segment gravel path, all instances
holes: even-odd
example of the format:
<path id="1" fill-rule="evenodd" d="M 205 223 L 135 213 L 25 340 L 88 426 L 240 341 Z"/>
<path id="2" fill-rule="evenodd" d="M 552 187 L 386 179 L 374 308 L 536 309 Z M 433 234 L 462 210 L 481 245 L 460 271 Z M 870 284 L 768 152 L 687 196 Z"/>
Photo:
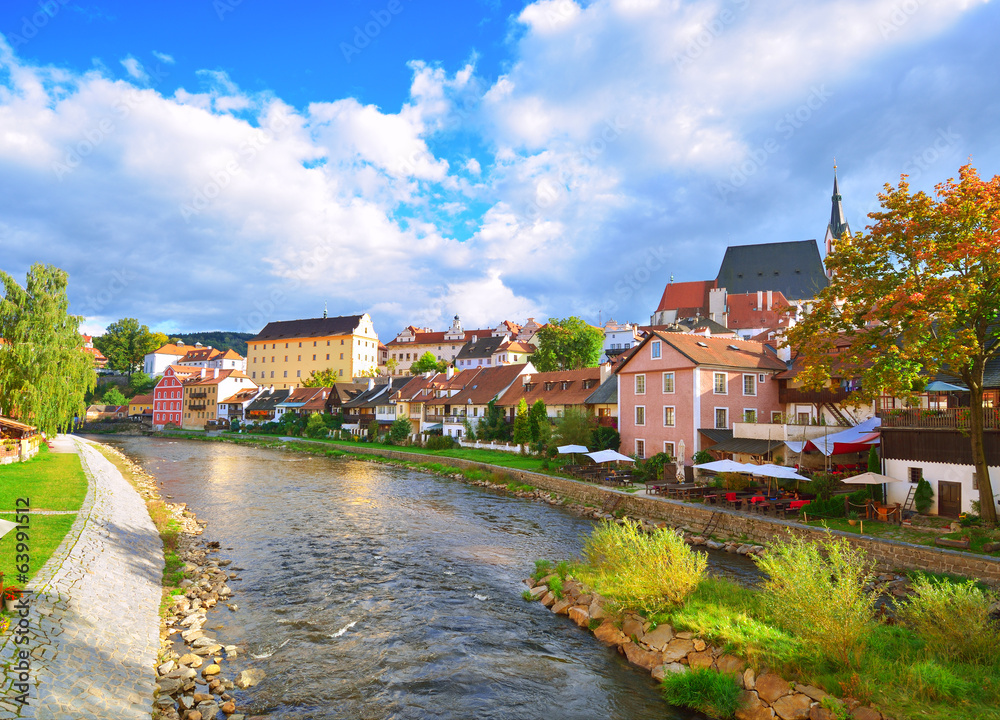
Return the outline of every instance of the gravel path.
<path id="1" fill-rule="evenodd" d="M 162 545 L 141 498 L 116 469 L 89 441 L 72 438 L 89 478 L 88 494 L 73 526 L 55 553 L 29 585 L 28 633 L 24 644 L 14 645 L 15 634 L 7 633 L 0 648 L 0 662 L 4 667 L 0 682 L 0 718 L 36 718 L 40 720 L 107 720 L 151 718 L 154 683 L 154 665 L 159 648 L 159 608 L 163 562 Z M 18 661 L 14 654 L 25 649 L 30 654 L 27 704 L 18 703 L 15 685 L 20 679 L 10 665 Z"/>

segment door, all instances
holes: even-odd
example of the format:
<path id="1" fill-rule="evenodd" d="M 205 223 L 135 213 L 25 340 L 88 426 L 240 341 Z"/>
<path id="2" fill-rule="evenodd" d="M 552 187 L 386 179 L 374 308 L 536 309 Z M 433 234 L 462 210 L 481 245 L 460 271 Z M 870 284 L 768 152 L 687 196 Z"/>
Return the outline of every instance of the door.
<path id="1" fill-rule="evenodd" d="M 961 484 L 956 482 L 943 482 L 938 482 L 938 511 L 941 516 L 954 518 L 958 519 L 961 509 Z"/>

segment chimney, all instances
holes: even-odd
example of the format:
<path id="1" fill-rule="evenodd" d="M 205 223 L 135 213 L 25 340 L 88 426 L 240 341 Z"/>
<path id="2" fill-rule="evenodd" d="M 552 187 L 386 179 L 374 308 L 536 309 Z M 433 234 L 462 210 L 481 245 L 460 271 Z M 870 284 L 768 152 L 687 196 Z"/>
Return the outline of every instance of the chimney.
<path id="1" fill-rule="evenodd" d="M 218 376 L 218 368 L 213 368 L 213 373 L 212 377 L 215 378 L 219 377 Z"/>
<path id="2" fill-rule="evenodd" d="M 767 294 L 767 310 L 771 310 L 773 302 L 773 291 L 768 289 Z"/>
<path id="3" fill-rule="evenodd" d="M 757 295 L 756 308 L 758 310 L 763 310 L 763 291 L 757 291 Z"/>
<path id="4" fill-rule="evenodd" d="M 374 379 L 372 378 L 368 378 L 367 389 L 371 391 L 374 387 Z"/>
<path id="5" fill-rule="evenodd" d="M 446 369 L 445 373 L 446 375 L 446 379 L 449 380 L 454 376 L 454 368 L 450 366 Z"/>

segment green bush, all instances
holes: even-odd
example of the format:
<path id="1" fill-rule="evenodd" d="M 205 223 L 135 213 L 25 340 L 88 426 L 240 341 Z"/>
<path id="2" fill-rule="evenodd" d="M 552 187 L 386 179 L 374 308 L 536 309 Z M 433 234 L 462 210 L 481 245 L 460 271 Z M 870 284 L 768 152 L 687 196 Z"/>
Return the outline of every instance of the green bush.
<path id="1" fill-rule="evenodd" d="M 927 479 L 921 478 L 918 482 L 914 497 L 914 502 L 917 512 L 924 514 L 930 509 L 934 493 Z"/>
<path id="2" fill-rule="evenodd" d="M 946 579 L 937 579 L 921 574 L 913 578 L 911 585 L 916 594 L 898 610 L 900 620 L 914 629 L 932 652 L 944 658 L 980 663 L 992 661 L 1000 638 L 1000 629 L 989 613 L 993 597 L 973 582 L 953 582 Z"/>
<path id="3" fill-rule="evenodd" d="M 627 520 L 622 524 L 605 521 L 594 530 L 582 549 L 586 564 L 576 573 L 597 591 L 620 606 L 656 613 L 681 603 L 695 590 L 705 575 L 706 556 L 691 549 L 677 533 L 667 529 L 657 529 L 650 533 L 643 532 L 638 522 Z"/>
<path id="4" fill-rule="evenodd" d="M 555 576 L 550 578 L 547 584 L 549 590 L 556 599 L 562 599 L 564 590 L 562 580 L 559 576 Z"/>
<path id="5" fill-rule="evenodd" d="M 454 448 L 455 444 L 454 440 L 451 436 L 445 435 L 437 436 L 433 435 L 428 437 L 425 447 L 432 450 L 449 450 Z"/>
<path id="6" fill-rule="evenodd" d="M 719 673 L 707 668 L 699 668 L 688 672 L 667 674 L 661 685 L 665 700 L 672 705 L 692 708 L 713 717 L 724 718 L 732 717 L 739 708 L 741 691 L 735 680 L 731 675 Z"/>
<path id="7" fill-rule="evenodd" d="M 388 434 L 388 438 L 391 444 L 398 445 L 402 443 L 408 438 L 412 431 L 412 427 L 410 422 L 407 418 L 401 417 L 395 420 L 391 426 Z"/>
<path id="8" fill-rule="evenodd" d="M 867 486 L 846 496 L 840 495 L 823 500 L 819 499 L 811 501 L 809 505 L 802 508 L 808 517 L 821 518 L 834 518 L 845 517 L 844 497 L 846 497 L 850 505 L 858 507 L 864 506 L 870 498 L 873 490 L 877 491 L 879 486 Z"/>
<path id="9" fill-rule="evenodd" d="M 309 438 L 317 438 L 326 436 L 328 431 L 326 426 L 320 413 L 315 412 L 310 414 L 307 420 L 304 433 Z"/>
<path id="10" fill-rule="evenodd" d="M 604 426 L 598 426 L 591 432 L 591 442 L 590 447 L 595 451 L 607 449 L 618 451 L 621 443 L 620 434 L 615 428 Z"/>
<path id="11" fill-rule="evenodd" d="M 692 462 L 696 465 L 704 464 L 713 461 L 713 458 L 709 452 L 705 450 L 698 450 L 693 454 L 692 458 Z"/>
<path id="12" fill-rule="evenodd" d="M 773 542 L 764 555 L 752 558 L 768 577 L 763 586 L 763 602 L 774 622 L 811 644 L 830 659 L 848 666 L 857 664 L 866 646 L 873 624 L 876 595 L 864 589 L 873 572 L 874 564 L 862 549 L 852 546 L 846 539 L 829 537 L 819 542 L 811 542 L 790 535 L 787 539 Z"/>
<path id="13" fill-rule="evenodd" d="M 815 475 L 809 485 L 811 491 L 816 494 L 817 499 L 826 500 L 831 499 L 834 491 L 843 486 L 839 479 L 828 473 L 823 473 Z"/>

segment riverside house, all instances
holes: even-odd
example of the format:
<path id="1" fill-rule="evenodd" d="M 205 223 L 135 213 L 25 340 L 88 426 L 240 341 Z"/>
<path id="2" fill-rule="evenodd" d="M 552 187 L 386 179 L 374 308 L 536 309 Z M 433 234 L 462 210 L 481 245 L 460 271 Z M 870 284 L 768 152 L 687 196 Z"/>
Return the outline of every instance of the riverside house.
<path id="1" fill-rule="evenodd" d="M 190 376 L 184 381 L 182 389 L 183 416 L 181 425 L 183 429 L 204 429 L 207 423 L 217 421 L 219 417 L 219 405 L 241 390 L 255 389 L 257 385 L 240 370 L 226 370 L 197 368 L 198 373 Z"/>
<path id="2" fill-rule="evenodd" d="M 586 401 L 601 384 L 602 375 L 610 374 L 610 366 L 582 368 L 583 369 L 521 374 L 519 382 L 513 384 L 499 399 L 497 403 L 504 411 L 508 418 L 513 422 L 520 399 L 524 399 L 529 408 L 539 400 L 545 402 L 548 418 L 561 418 L 569 407 L 583 411 L 587 411 Z"/>
<path id="3" fill-rule="evenodd" d="M 489 402 L 500 397 L 513 386 L 519 383 L 521 376 L 534 373 L 535 369 L 531 363 L 516 365 L 505 365 L 498 367 L 487 367 L 466 371 L 455 375 L 453 381 L 461 382 L 461 389 L 453 394 L 429 400 L 425 404 L 429 417 L 432 413 L 441 417 L 444 434 L 459 438 L 466 436 L 464 424 L 466 420 L 475 427 L 480 419 L 485 417 Z"/>
<path id="4" fill-rule="evenodd" d="M 674 456 L 679 442 L 684 439 L 688 464 L 693 453 L 702 447 L 700 429 L 732 429 L 734 422 L 768 421 L 782 411 L 774 375 L 787 367 L 769 346 L 757 342 L 680 333 L 652 331 L 618 368 L 619 429 L 622 439 L 621 452 L 645 458 L 662 451 Z"/>

